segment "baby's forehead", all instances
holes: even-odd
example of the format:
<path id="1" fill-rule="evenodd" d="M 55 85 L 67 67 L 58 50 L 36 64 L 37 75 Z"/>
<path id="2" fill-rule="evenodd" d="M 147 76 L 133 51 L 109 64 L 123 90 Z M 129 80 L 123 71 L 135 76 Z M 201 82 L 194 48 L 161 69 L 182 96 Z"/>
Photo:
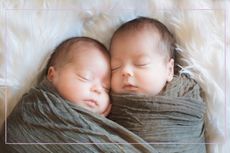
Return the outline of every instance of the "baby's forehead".
<path id="1" fill-rule="evenodd" d="M 96 48 L 96 46 L 89 42 L 81 41 L 77 42 L 75 42 L 70 46 L 69 51 L 73 51 L 77 53 L 81 53 L 81 50 L 83 50 L 87 48 L 89 49 L 92 48 L 90 49 Z"/>
<path id="2" fill-rule="evenodd" d="M 74 70 L 77 71 L 82 71 L 87 72 L 85 71 L 92 72 L 93 74 L 97 74 L 97 76 L 105 76 L 109 75 L 110 64 L 109 57 L 108 55 L 104 53 L 104 51 L 99 48 L 98 47 L 91 44 L 85 43 L 81 43 L 83 44 L 73 44 L 71 47 L 71 52 L 69 56 L 69 66 L 74 67 Z"/>
<path id="3" fill-rule="evenodd" d="M 125 55 L 123 54 L 131 55 L 135 58 L 151 55 L 152 56 L 156 55 L 160 55 L 162 57 L 166 57 L 167 55 L 166 51 L 164 50 L 165 48 L 165 42 L 161 40 L 161 38 L 159 32 L 155 30 L 151 31 L 148 31 L 147 29 L 144 31 L 137 31 L 128 33 L 124 33 L 115 38 L 111 45 L 111 55 L 113 59 L 116 56 L 120 57 Z M 126 48 L 127 53 L 120 54 L 120 52 L 118 53 L 116 53 L 117 50 L 122 49 L 124 49 L 120 47 L 123 46 L 127 47 L 127 45 L 130 50 L 127 50 Z"/>
<path id="4" fill-rule="evenodd" d="M 115 36 L 111 42 L 110 50 L 111 49 L 113 49 L 115 47 L 120 47 L 117 45 L 124 44 L 128 44 L 128 43 L 134 47 L 141 43 L 145 43 L 143 44 L 147 47 L 151 47 L 153 50 L 159 48 L 159 45 L 163 43 L 161 36 L 157 30 L 153 30 L 143 29 L 145 30 L 135 31 L 125 31 L 120 33 Z"/>
<path id="5" fill-rule="evenodd" d="M 111 42 L 111 48 L 118 46 L 118 48 L 120 44 L 126 44 L 131 42 L 132 46 L 136 46 L 140 43 L 144 43 L 145 45 L 146 46 L 154 48 L 158 47 L 159 43 L 163 42 L 162 41 L 161 37 L 158 31 L 157 30 L 153 30 L 143 29 L 144 30 L 136 31 L 126 31 L 119 33 L 115 36 Z"/>
<path id="6" fill-rule="evenodd" d="M 77 42 L 71 45 L 68 51 L 69 52 L 69 56 L 84 56 L 85 54 L 92 53 L 90 54 L 97 52 L 102 52 L 100 53 L 104 52 L 99 47 L 92 43 L 88 42 L 80 41 L 82 42 Z"/>
<path id="7" fill-rule="evenodd" d="M 86 63 L 90 62 L 91 63 L 98 60 L 104 60 L 109 61 L 109 56 L 106 50 L 104 50 L 98 46 L 92 43 L 82 42 L 77 42 L 79 43 L 72 44 L 72 45 L 69 50 L 68 57 L 69 62 L 78 61 L 79 63 L 82 62 Z"/>
<path id="8" fill-rule="evenodd" d="M 155 53 L 159 53 L 163 56 L 167 58 L 169 57 L 173 57 L 174 59 L 174 51 L 173 49 L 175 45 L 175 40 L 172 34 L 167 28 L 166 26 L 161 23 L 157 21 L 151 22 L 153 21 L 138 19 L 137 20 L 129 22 L 128 22 L 124 24 L 116 30 L 111 40 L 110 47 L 110 51 L 112 56 L 116 51 L 118 47 L 120 50 L 119 46 L 127 42 L 131 42 L 132 43 L 127 43 L 126 46 L 132 44 L 132 46 L 137 47 L 139 42 L 139 44 L 143 43 L 143 39 L 145 39 L 144 45 L 143 45 L 139 48 L 143 48 L 143 46 L 147 47 L 152 48 L 154 54 Z"/>

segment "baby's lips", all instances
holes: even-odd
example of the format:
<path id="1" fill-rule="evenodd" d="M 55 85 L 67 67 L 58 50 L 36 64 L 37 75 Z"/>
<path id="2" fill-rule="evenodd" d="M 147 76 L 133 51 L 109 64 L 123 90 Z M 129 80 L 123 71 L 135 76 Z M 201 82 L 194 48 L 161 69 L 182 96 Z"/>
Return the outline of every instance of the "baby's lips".
<path id="1" fill-rule="evenodd" d="M 125 86 L 124 84 L 122 88 L 125 90 L 131 91 L 135 91 L 139 88 L 137 86 L 130 84 L 125 84 Z"/>
<path id="2" fill-rule="evenodd" d="M 98 106 L 98 102 L 95 100 L 92 99 L 88 99 L 83 101 L 90 107 L 94 107 Z"/>

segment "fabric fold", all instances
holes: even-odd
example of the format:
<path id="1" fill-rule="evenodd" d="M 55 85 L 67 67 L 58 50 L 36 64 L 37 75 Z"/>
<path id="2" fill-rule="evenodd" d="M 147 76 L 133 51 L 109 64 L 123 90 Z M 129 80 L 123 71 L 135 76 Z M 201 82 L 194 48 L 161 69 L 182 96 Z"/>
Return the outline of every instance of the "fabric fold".
<path id="1" fill-rule="evenodd" d="M 200 87 L 196 82 L 187 76 L 183 75 L 174 78 L 160 94 L 156 96 L 150 96 L 134 94 L 112 94 L 112 109 L 109 118 L 136 134 L 149 143 L 154 143 L 152 144 L 159 152 L 166 153 L 202 153 L 206 152 L 204 141 L 204 121 L 206 109 L 206 106 L 200 95 Z"/>
<path id="2" fill-rule="evenodd" d="M 91 112 L 68 101 L 59 96 L 56 91 L 50 83 L 50 82 L 45 79 L 40 85 L 35 88 L 32 88 L 28 93 L 24 95 L 7 120 L 7 143 L 34 143 L 21 145 L 19 144 L 11 144 L 3 145 L 3 136 L 1 142 L 1 143 L 7 152 L 29 153 L 34 152 L 42 153 L 47 152 L 59 152 L 61 153 L 66 152 L 70 153 L 83 152 L 94 152 L 92 153 L 101 152 L 123 152 L 127 153 L 140 152 L 144 152 L 148 153 L 153 152 L 157 152 L 153 147 L 148 144 L 142 139 L 116 123 L 100 115 Z M 44 144 L 37 144 L 42 143 Z M 58 143 L 60 144 L 53 144 Z M 74 144 L 79 143 L 81 144 Z"/>

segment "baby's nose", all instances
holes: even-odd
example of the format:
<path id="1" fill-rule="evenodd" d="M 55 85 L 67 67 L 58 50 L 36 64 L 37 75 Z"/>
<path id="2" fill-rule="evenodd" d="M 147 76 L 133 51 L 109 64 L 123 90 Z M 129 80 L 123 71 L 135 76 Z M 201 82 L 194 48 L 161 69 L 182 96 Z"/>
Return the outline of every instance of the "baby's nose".
<path id="1" fill-rule="evenodd" d="M 101 94 L 103 89 L 101 85 L 98 83 L 96 83 L 92 85 L 91 90 L 93 92 L 99 94 Z"/>
<path id="2" fill-rule="evenodd" d="M 122 71 L 122 76 L 125 77 L 132 77 L 133 75 L 133 71 L 131 66 L 125 66 Z"/>

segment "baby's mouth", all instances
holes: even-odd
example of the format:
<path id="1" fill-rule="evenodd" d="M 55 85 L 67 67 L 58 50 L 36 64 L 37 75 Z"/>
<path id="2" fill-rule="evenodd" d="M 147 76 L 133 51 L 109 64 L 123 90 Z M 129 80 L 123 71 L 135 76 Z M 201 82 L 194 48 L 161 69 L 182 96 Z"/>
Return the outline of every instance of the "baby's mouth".
<path id="1" fill-rule="evenodd" d="M 85 102 L 87 106 L 92 107 L 92 108 L 97 106 L 98 104 L 96 100 L 91 99 L 87 99 L 83 101 Z"/>
<path id="2" fill-rule="evenodd" d="M 125 86 L 124 84 L 122 88 L 127 91 L 133 91 L 133 92 L 137 90 L 139 88 L 137 86 L 130 84 L 125 84 Z"/>

